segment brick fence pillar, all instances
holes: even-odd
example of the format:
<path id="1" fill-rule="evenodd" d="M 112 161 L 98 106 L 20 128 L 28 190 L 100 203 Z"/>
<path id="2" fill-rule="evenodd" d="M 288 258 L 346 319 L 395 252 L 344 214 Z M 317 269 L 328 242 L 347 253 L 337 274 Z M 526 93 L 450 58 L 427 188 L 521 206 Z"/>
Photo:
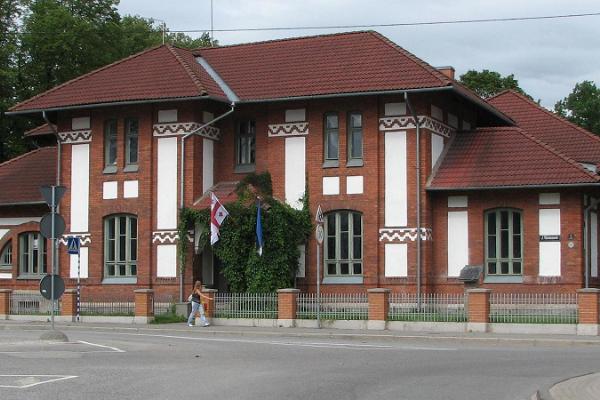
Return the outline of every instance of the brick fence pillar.
<path id="1" fill-rule="evenodd" d="M 294 327 L 295 325 L 297 306 L 297 298 L 300 291 L 297 289 L 280 289 L 277 291 L 278 295 L 278 326 L 285 327 Z"/>
<path id="2" fill-rule="evenodd" d="M 389 295 L 391 291 L 390 289 L 382 288 L 367 289 L 368 295 L 368 318 L 367 329 L 382 330 L 386 329 L 386 324 L 389 308 Z"/>
<path id="3" fill-rule="evenodd" d="M 215 312 L 215 296 L 218 291 L 219 290 L 213 289 L 207 289 L 203 288 L 202 293 L 207 297 L 203 302 L 205 310 L 205 316 L 208 318 L 214 318 Z"/>
<path id="4" fill-rule="evenodd" d="M 66 289 L 61 299 L 62 303 L 61 310 L 61 316 L 73 316 L 72 320 L 75 321 L 76 316 L 77 312 L 77 289 Z"/>
<path id="5" fill-rule="evenodd" d="M 10 314 L 10 300 L 12 292 L 12 289 L 0 289 L 0 319 L 8 319 Z"/>
<path id="6" fill-rule="evenodd" d="M 469 289 L 467 292 L 468 319 L 467 330 L 471 332 L 487 332 L 489 328 L 490 301 L 491 289 Z"/>
<path id="7" fill-rule="evenodd" d="M 600 289 L 592 288 L 578 289 L 578 313 L 579 317 L 577 328 L 577 335 L 599 335 L 600 313 Z"/>
<path id="8" fill-rule="evenodd" d="M 148 323 L 154 319 L 153 300 L 153 289 L 138 289 L 134 290 L 135 298 L 135 314 L 134 323 Z"/>

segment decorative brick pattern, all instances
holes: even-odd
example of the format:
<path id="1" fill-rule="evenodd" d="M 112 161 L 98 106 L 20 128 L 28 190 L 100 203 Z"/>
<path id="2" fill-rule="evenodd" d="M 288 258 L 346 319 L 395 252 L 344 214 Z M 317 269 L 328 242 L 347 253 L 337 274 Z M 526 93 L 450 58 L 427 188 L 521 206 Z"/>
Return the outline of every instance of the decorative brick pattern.
<path id="1" fill-rule="evenodd" d="M 67 239 L 72 236 L 75 237 L 79 237 L 81 246 L 88 246 L 92 243 L 92 238 L 90 233 L 69 233 L 67 234 L 63 234 L 59 241 L 60 244 L 67 245 Z"/>
<path id="2" fill-rule="evenodd" d="M 379 230 L 379 241 L 394 242 L 401 242 L 416 241 L 417 237 L 417 228 L 383 228 Z M 420 232 L 421 240 L 426 241 L 432 239 L 432 230 L 429 228 L 420 228 Z"/>
<path id="3" fill-rule="evenodd" d="M 295 123 L 273 124 L 268 125 L 268 137 L 279 137 L 300 136 L 304 136 L 309 134 L 309 122 L 293 122 Z"/>
<path id="4" fill-rule="evenodd" d="M 189 122 L 185 123 L 176 123 L 154 124 L 153 127 L 153 136 L 157 137 L 174 136 L 179 135 L 194 134 L 215 140 L 219 140 L 221 136 L 219 128 L 212 126 L 206 126 L 202 127 L 203 124 L 196 122 Z"/>
<path id="5" fill-rule="evenodd" d="M 381 132 L 402 130 L 407 129 L 415 129 L 416 125 L 413 116 L 402 116 L 400 117 L 385 117 L 379 119 L 379 129 Z M 420 127 L 430 130 L 430 131 L 445 137 L 449 137 L 454 133 L 454 129 L 438 121 L 427 116 L 417 116 Z"/>
<path id="6" fill-rule="evenodd" d="M 64 144 L 74 144 L 87 143 L 91 142 L 92 138 L 92 130 L 79 130 L 75 131 L 58 132 L 59 140 Z"/>

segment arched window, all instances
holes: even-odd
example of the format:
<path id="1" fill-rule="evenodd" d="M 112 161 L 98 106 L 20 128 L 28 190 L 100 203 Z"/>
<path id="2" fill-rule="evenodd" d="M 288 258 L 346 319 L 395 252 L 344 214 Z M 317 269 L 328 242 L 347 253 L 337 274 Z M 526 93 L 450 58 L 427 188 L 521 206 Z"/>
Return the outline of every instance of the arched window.
<path id="1" fill-rule="evenodd" d="M 0 253 L 0 269 L 8 269 L 12 267 L 12 243 L 10 240 L 4 247 Z"/>
<path id="2" fill-rule="evenodd" d="M 523 267 L 523 233 L 522 212 L 514 209 L 494 209 L 486 212 L 485 225 L 486 239 L 485 258 L 487 275 L 522 275 Z"/>
<path id="3" fill-rule="evenodd" d="M 105 218 L 104 225 L 104 278 L 122 278 L 133 277 L 137 275 L 137 241 L 138 237 L 137 228 L 137 217 L 132 215 L 115 215 Z"/>
<path id="4" fill-rule="evenodd" d="M 39 232 L 27 232 L 19 234 L 19 272 L 20 276 L 38 276 L 46 274 L 47 270 L 46 241 Z"/>
<path id="5" fill-rule="evenodd" d="M 362 217 L 361 213 L 345 210 L 328 213 L 325 220 L 325 243 L 324 254 L 325 276 L 351 276 L 362 275 L 363 271 L 362 264 L 362 246 L 363 240 Z"/>

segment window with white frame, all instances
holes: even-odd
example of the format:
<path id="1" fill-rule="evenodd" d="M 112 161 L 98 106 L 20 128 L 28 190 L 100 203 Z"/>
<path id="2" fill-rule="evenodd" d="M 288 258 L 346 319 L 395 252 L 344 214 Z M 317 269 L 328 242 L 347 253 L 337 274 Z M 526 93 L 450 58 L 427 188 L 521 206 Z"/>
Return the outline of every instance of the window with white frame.
<path id="1" fill-rule="evenodd" d="M 47 271 L 46 240 L 39 232 L 28 232 L 19 234 L 19 272 L 20 276 L 38 276 L 45 275 Z"/>
<path id="2" fill-rule="evenodd" d="M 104 225 L 104 278 L 120 278 L 133 277 L 137 275 L 137 243 L 138 239 L 137 222 L 137 217 L 132 215 L 115 215 L 105 218 Z"/>
<path id="3" fill-rule="evenodd" d="M 362 114 L 358 112 L 351 112 L 348 117 L 348 141 L 347 145 L 348 149 L 348 165 L 362 165 L 363 151 L 363 137 Z"/>
<path id="4" fill-rule="evenodd" d="M 110 119 L 105 121 L 104 130 L 104 165 L 107 171 L 112 169 L 112 172 L 116 172 L 117 154 L 117 121 L 114 119 Z"/>
<path id="5" fill-rule="evenodd" d="M 138 162 L 138 149 L 139 127 L 139 123 L 138 119 L 133 118 L 129 118 L 125 120 L 125 142 L 126 166 L 137 166 Z"/>
<path id="6" fill-rule="evenodd" d="M 486 272 L 488 276 L 507 275 L 522 275 L 523 265 L 523 234 L 522 211 L 513 209 L 496 209 L 485 212 L 485 230 L 486 234 L 485 251 Z"/>
<path id="7" fill-rule="evenodd" d="M 10 269 L 12 266 L 12 243 L 10 240 L 4 247 L 0 253 L 0 269 Z"/>
<path id="8" fill-rule="evenodd" d="M 339 121 L 337 113 L 326 113 L 324 119 L 324 143 L 325 159 L 325 163 L 333 164 L 337 164 L 339 159 Z"/>
<path id="9" fill-rule="evenodd" d="M 363 271 L 362 266 L 362 247 L 363 239 L 362 214 L 357 212 L 346 210 L 342 210 L 329 213 L 326 215 L 325 228 L 325 237 L 324 256 L 325 274 L 328 276 L 353 276 L 362 275 Z"/>
<path id="10" fill-rule="evenodd" d="M 256 146 L 256 128 L 255 121 L 251 120 L 246 120 L 244 121 L 238 121 L 236 129 L 236 141 L 235 145 L 236 157 L 236 168 L 245 172 L 254 170 Z"/>

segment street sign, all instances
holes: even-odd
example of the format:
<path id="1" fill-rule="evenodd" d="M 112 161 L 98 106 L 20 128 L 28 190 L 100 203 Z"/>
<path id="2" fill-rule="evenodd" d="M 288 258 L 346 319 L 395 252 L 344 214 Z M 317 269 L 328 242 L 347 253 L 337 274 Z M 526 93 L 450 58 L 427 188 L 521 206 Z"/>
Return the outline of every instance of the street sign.
<path id="1" fill-rule="evenodd" d="M 42 186 L 40 189 L 42 195 L 47 204 L 51 207 L 56 206 L 60 201 L 64 195 L 67 189 L 65 186 L 55 186 L 54 195 L 54 204 L 52 204 L 52 186 Z"/>
<path id="2" fill-rule="evenodd" d="M 69 236 L 67 239 L 67 253 L 70 254 L 78 255 L 80 251 L 80 247 L 81 243 L 79 237 Z"/>
<path id="3" fill-rule="evenodd" d="M 60 276 L 56 275 L 50 275 L 50 274 L 43 277 L 40 282 L 40 292 L 45 299 L 52 300 L 56 300 L 61 297 L 65 290 L 65 286 L 64 281 Z M 52 299 L 52 277 L 54 277 L 54 299 Z"/>
<path id="4" fill-rule="evenodd" d="M 60 214 L 52 213 L 46 213 L 42 218 L 40 222 L 40 232 L 45 238 L 50 239 L 55 239 L 61 236 L 65 232 L 66 226 L 64 219 Z M 54 218 L 54 237 L 52 237 L 52 222 Z"/>
<path id="5" fill-rule="evenodd" d="M 315 217 L 316 222 L 319 224 L 323 224 L 324 222 L 324 216 L 321 207 L 321 205 L 318 205 L 318 208 Z"/>
<path id="6" fill-rule="evenodd" d="M 321 224 L 317 225 L 315 233 L 316 239 L 319 245 L 323 243 L 324 237 L 324 232 L 323 225 L 319 225 Z"/>

